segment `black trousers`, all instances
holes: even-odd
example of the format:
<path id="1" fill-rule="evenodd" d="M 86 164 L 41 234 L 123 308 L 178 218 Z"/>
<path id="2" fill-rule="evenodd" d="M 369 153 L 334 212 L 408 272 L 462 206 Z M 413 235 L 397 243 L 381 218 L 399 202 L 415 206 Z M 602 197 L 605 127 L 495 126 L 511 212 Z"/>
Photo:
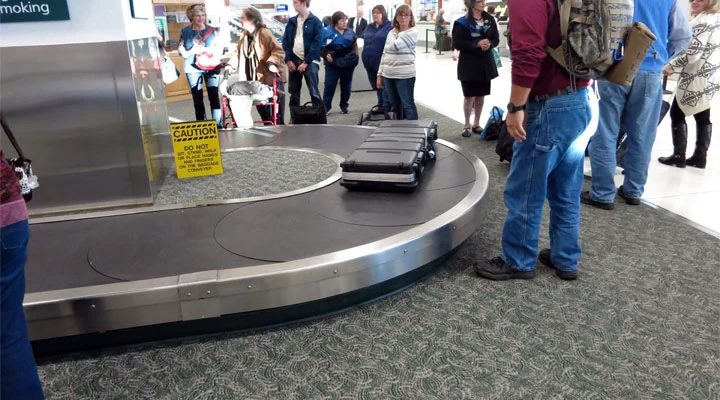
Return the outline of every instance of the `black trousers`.
<path id="1" fill-rule="evenodd" d="M 672 124 L 682 124 L 685 122 L 686 116 L 679 107 L 676 99 L 674 99 L 671 106 L 670 111 L 669 110 Z M 695 119 L 697 126 L 710 125 L 710 108 L 701 112 L 694 114 L 693 116 Z"/>

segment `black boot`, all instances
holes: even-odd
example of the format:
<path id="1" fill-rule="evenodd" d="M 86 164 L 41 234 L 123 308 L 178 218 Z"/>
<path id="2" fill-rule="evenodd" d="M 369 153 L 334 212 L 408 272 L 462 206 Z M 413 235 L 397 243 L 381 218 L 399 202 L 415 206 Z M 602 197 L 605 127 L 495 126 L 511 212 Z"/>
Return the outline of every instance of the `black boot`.
<path id="1" fill-rule="evenodd" d="M 672 125 L 672 135 L 674 151 L 673 150 L 673 155 L 666 157 L 661 157 L 657 160 L 664 165 L 674 165 L 680 168 L 685 168 L 686 164 L 686 160 L 685 156 L 687 144 L 687 125 L 684 123 Z"/>
<path id="2" fill-rule="evenodd" d="M 697 132 L 696 147 L 692 157 L 691 157 L 686 160 L 687 165 L 703 169 L 706 167 L 707 160 L 706 159 L 711 139 L 712 129 L 712 123 L 707 125 L 701 125 L 697 127 Z"/>

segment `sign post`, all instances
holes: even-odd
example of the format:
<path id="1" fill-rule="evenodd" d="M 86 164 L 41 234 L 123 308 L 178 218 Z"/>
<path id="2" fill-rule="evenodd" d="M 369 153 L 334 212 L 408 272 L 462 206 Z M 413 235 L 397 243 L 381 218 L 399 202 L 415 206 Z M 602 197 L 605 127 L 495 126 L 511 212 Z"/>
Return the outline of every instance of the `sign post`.
<path id="1" fill-rule="evenodd" d="M 213 120 L 193 122 L 170 124 L 177 175 L 178 179 L 222 174 L 223 170 L 218 135 L 217 122 Z"/>

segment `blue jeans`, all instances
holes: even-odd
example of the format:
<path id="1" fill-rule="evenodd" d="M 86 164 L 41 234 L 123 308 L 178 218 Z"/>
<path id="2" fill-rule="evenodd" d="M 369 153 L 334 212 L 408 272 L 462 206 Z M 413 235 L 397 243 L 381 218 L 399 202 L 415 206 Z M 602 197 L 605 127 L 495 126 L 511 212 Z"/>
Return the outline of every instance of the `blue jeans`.
<path id="1" fill-rule="evenodd" d="M 416 77 L 403 79 L 383 78 L 383 82 L 391 100 L 392 110 L 397 114 L 397 119 L 403 120 L 418 120 L 418 114 L 416 106 L 414 102 L 414 88 Z"/>
<path id="2" fill-rule="evenodd" d="M 365 68 L 367 73 L 370 84 L 373 90 L 376 91 L 377 99 L 377 105 L 381 106 L 384 109 L 389 111 L 391 108 L 390 100 L 388 95 L 387 90 L 379 89 L 377 86 L 377 74 L 378 70 L 366 66 Z"/>
<path id="3" fill-rule="evenodd" d="M 325 77 L 323 99 L 326 111 L 330 111 L 332 107 L 332 101 L 334 96 L 338 81 L 340 82 L 341 95 L 340 102 L 341 109 L 347 109 L 349 105 L 349 100 L 351 93 L 353 75 L 355 67 L 340 68 L 334 65 L 325 63 Z"/>
<path id="4" fill-rule="evenodd" d="M 212 117 L 220 125 L 221 113 L 221 108 L 219 94 L 219 74 L 207 71 L 201 72 L 191 72 L 186 74 L 191 90 L 196 120 L 199 121 L 207 120 L 204 103 L 203 94 L 203 79 L 208 92 L 208 99 L 211 105 Z"/>
<path id="5" fill-rule="evenodd" d="M 297 106 L 300 105 L 300 95 L 302 87 L 302 80 L 304 78 L 310 94 L 312 103 L 315 105 L 323 104 L 318 87 L 318 81 L 319 65 L 313 61 L 307 67 L 304 72 L 299 72 L 297 69 L 293 72 L 289 72 L 288 77 L 288 91 L 290 95 L 289 105 L 290 109 L 291 119 L 294 119 L 294 113 L 293 106 Z M 304 61 L 293 55 L 292 60 L 297 67 Z"/>
<path id="6" fill-rule="evenodd" d="M 29 238 L 29 230 L 28 221 L 26 220 L 5 227 L 0 230 L 1 243 L 0 256 L 0 295 L 1 299 L 0 338 L 0 397 L 4 400 L 19 399 L 44 399 L 43 393 L 29 339 L 23 307 L 23 301 L 25 290 L 25 280 L 24 269 L 27 256 L 27 246 Z"/>
<path id="7" fill-rule="evenodd" d="M 508 265 L 518 270 L 528 271 L 534 269 L 538 252 L 538 239 L 544 204 L 546 197 L 550 205 L 550 238 L 552 261 L 559 269 L 569 271 L 576 270 L 581 251 L 579 243 L 580 195 L 583 179 L 584 150 L 593 131 L 587 128 L 592 116 L 588 89 L 581 89 L 574 93 L 552 97 L 543 101 L 532 101 L 528 103 L 526 132 L 527 140 L 514 143 L 512 161 L 504 193 L 505 204 L 508 209 L 502 236 L 502 257 Z"/>
<path id="8" fill-rule="evenodd" d="M 602 80 L 598 82 L 600 98 L 600 119 L 598 129 L 589 146 L 589 152 L 592 170 L 591 199 L 603 202 L 614 202 L 616 191 L 614 177 L 616 166 L 616 148 L 621 118 L 625 116 L 627 135 L 627 150 L 624 161 L 624 176 L 623 191 L 629 197 L 641 197 L 647 180 L 648 168 L 651 158 L 651 151 L 655 140 L 662 101 L 662 73 L 641 70 L 637 74 L 631 87 L 627 87 Z"/>

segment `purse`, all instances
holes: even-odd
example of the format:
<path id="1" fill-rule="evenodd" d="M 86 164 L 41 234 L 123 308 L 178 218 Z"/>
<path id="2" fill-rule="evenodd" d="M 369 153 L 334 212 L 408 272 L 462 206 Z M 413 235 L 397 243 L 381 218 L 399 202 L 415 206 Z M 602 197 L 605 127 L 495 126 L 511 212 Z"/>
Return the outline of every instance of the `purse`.
<path id="1" fill-rule="evenodd" d="M 218 69 L 221 65 L 221 57 L 208 52 L 202 52 L 195 55 L 194 66 L 198 69 L 206 71 L 212 71 Z M 198 44 L 203 46 L 205 41 L 213 31 L 214 33 L 215 28 L 211 27 L 204 35 L 201 40 Z"/>
<path id="2" fill-rule="evenodd" d="M 180 74 L 172 60 L 168 57 L 165 57 L 161 64 L 161 69 L 163 82 L 167 85 L 173 83 L 179 78 Z"/>
<path id="3" fill-rule="evenodd" d="M 21 187 L 21 192 L 25 201 L 28 202 L 32 199 L 32 190 L 39 187 L 38 179 L 33 173 L 31 164 L 31 160 L 26 158 L 14 136 L 9 128 L 3 115 L 0 113 L 0 123 L 7 136 L 15 149 L 19 157 L 8 160 L 9 163 L 15 172 Z"/>

